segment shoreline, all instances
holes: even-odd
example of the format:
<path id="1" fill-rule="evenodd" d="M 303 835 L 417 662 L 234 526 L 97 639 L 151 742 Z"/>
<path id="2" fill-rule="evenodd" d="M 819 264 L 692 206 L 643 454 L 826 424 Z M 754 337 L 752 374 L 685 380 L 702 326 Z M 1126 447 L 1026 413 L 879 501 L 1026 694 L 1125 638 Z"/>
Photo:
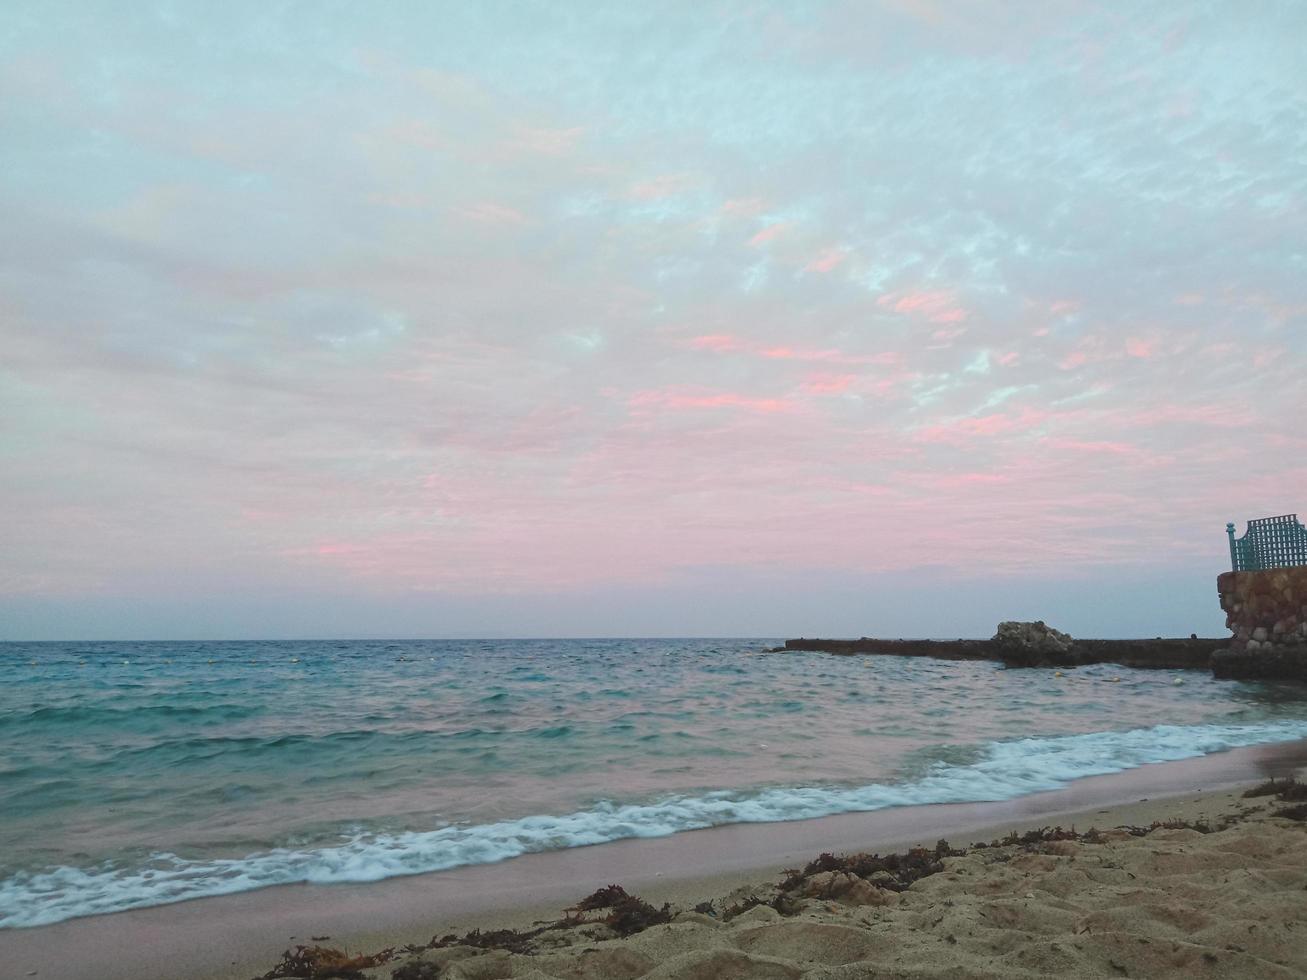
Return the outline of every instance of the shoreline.
<path id="1" fill-rule="evenodd" d="M 356 951 L 431 940 L 432 934 L 526 925 L 541 919 L 557 919 L 562 909 L 606 884 L 617 883 L 650 902 L 691 905 L 746 885 L 775 881 L 782 869 L 804 863 L 822 852 L 897 851 L 947 838 L 957 847 L 1051 824 L 1104 827 L 1164 820 L 1196 805 L 1214 811 L 1238 797 L 1231 788 L 1291 774 L 1307 765 L 1306 740 L 1247 747 L 1182 761 L 1150 764 L 1120 773 L 1079 779 L 1064 789 L 995 802 L 922 805 L 783 823 L 737 824 L 649 839 L 635 839 L 523 856 L 505 861 L 356 885 L 289 885 L 79 919 L 45 926 L 0 931 L 0 957 L 15 974 L 75 980 L 249 980 L 271 968 L 283 950 L 323 935 Z"/>

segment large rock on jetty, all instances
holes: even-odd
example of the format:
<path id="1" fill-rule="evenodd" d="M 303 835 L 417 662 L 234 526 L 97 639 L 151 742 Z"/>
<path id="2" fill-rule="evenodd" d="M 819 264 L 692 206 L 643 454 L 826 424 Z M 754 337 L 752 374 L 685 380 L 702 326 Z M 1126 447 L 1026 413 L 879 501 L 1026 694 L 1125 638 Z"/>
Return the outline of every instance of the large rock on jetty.
<path id="1" fill-rule="evenodd" d="M 1074 662 L 1074 640 L 1067 634 L 1050 627 L 1043 621 L 1026 622 L 1006 621 L 1000 623 L 991 641 L 1000 657 L 1007 662 L 1016 665 L 1063 664 Z"/>

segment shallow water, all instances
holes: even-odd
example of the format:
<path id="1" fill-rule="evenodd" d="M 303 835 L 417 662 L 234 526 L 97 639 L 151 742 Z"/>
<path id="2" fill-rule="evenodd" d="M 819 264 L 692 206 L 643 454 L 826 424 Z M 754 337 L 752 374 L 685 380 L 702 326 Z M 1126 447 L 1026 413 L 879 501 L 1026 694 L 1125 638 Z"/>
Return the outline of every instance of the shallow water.
<path id="1" fill-rule="evenodd" d="M 3 644 L 0 652 L 0 927 L 13 927 L 294 881 L 366 881 L 635 836 L 658 836 L 724 823 L 797 819 L 916 803 L 1005 799 L 1058 787 L 1071 779 L 1245 745 L 1307 737 L 1307 694 L 1302 688 L 1218 681 L 1200 672 L 1135 671 L 1104 664 L 1067 672 L 1007 670 L 989 663 L 763 653 L 772 640 L 541 640 L 504 641 L 80 644 Z"/>

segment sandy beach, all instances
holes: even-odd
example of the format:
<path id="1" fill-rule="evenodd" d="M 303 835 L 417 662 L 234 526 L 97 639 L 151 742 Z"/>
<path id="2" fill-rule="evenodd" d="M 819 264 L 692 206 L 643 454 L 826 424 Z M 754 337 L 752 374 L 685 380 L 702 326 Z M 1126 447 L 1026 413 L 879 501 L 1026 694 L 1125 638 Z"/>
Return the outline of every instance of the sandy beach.
<path id="1" fill-rule="evenodd" d="M 247 980 L 273 970 L 284 950 L 315 945 L 368 954 L 478 929 L 531 929 L 563 918 L 565 909 L 612 882 L 659 909 L 667 902 L 672 921 L 620 939 L 603 924 L 547 931 L 532 941 L 530 954 L 454 946 L 418 954 L 415 977 L 491 978 L 977 976 L 1299 976 L 1307 966 L 1307 944 L 1294 933 L 1307 880 L 1305 826 L 1270 815 L 1286 804 L 1242 797 L 1242 790 L 1270 776 L 1285 777 L 1307 766 L 1307 743 L 1253 747 L 1079 781 L 1062 791 L 996 803 L 906 808 L 793 823 L 734 827 L 529 856 L 489 866 L 397 879 L 366 886 L 284 887 L 0 933 L 0 956 L 13 975 L 80 980 Z M 753 901 L 774 902 L 786 869 L 802 868 L 821 853 L 903 852 L 947 839 L 954 849 L 1055 825 L 1104 831 L 1096 841 L 1064 840 L 977 850 L 940 859 L 944 868 L 897 891 L 837 876 L 805 883 L 783 903 L 787 915 L 766 904 L 728 917 L 725 911 Z M 1115 829 L 1177 820 L 1214 830 L 1163 829 L 1141 836 Z M 361 976 L 387 978 L 412 958 L 399 953 Z M 601 921 L 610 912 L 599 908 L 585 916 Z"/>

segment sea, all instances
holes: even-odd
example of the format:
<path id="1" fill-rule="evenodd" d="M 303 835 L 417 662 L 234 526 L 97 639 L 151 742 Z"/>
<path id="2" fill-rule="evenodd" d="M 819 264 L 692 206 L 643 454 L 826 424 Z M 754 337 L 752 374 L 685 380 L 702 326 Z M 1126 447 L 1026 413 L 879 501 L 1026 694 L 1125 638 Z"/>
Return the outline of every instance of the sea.
<path id="1" fill-rule="evenodd" d="M 1204 672 L 1143 671 L 1103 664 L 1062 671 L 1006 669 L 994 663 L 768 652 L 775 639 L 511 640 L 79 643 L 0 643 L 0 928 L 33 927 L 62 920 L 292 883 L 364 882 L 512 859 L 518 855 L 739 823 L 787 821 L 918 804 L 1001 800 L 1061 788 L 1076 779 L 1251 745 L 1307 738 L 1307 690 L 1296 686 L 1215 680 Z"/>

